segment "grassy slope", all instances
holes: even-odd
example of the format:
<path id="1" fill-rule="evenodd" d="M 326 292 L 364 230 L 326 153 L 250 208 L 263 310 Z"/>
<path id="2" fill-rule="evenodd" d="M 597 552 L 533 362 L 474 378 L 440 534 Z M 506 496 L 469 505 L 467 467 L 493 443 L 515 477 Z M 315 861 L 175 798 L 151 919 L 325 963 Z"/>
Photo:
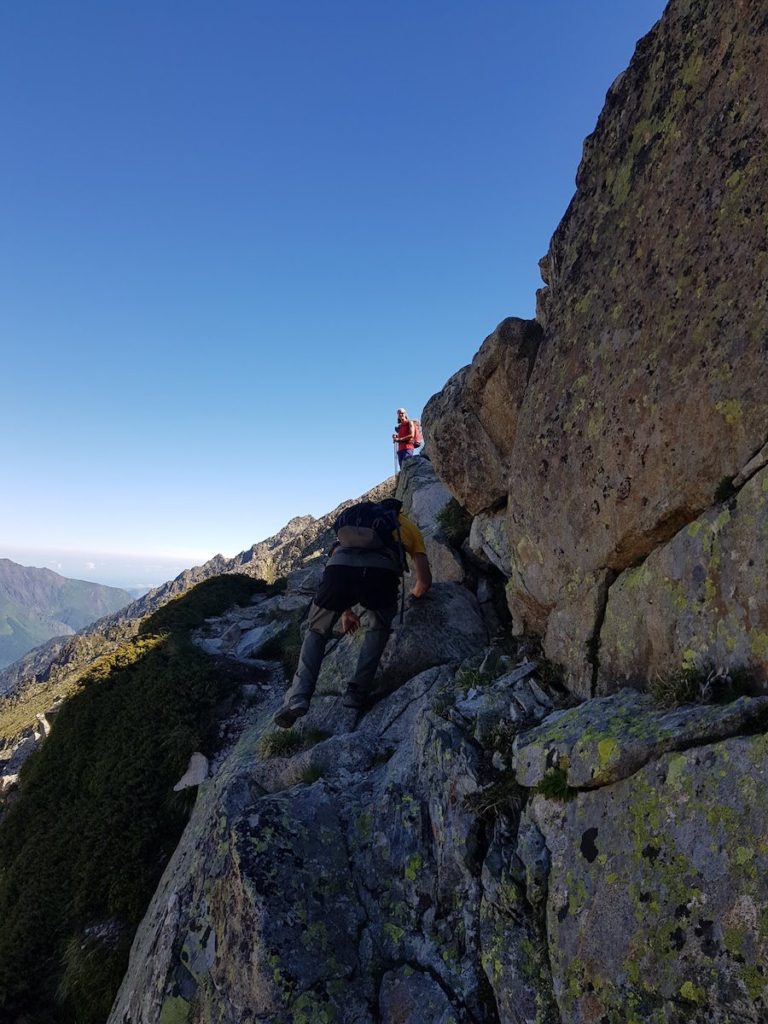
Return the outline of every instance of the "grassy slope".
<path id="1" fill-rule="evenodd" d="M 193 750 L 211 750 L 220 708 L 234 686 L 189 640 L 189 630 L 234 604 L 244 604 L 265 585 L 246 576 L 223 576 L 206 581 L 146 619 L 139 634 L 87 670 L 57 717 L 49 738 L 23 769 L 21 796 L 8 807 L 0 825 L 0 1020 L 12 1020 L 20 1014 L 31 1024 L 103 1024 L 123 974 L 132 937 L 188 817 L 191 795 L 172 791 Z"/>

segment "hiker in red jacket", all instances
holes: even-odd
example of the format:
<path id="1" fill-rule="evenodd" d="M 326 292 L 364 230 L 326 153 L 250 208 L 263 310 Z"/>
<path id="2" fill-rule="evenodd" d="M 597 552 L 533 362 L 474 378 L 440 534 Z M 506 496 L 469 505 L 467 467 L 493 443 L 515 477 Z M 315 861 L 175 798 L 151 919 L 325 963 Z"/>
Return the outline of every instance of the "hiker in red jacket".
<path id="1" fill-rule="evenodd" d="M 414 434 L 412 424 L 408 417 L 405 409 L 401 408 L 397 410 L 397 426 L 396 431 L 392 436 L 393 442 L 397 443 L 397 456 L 399 465 L 402 466 L 403 461 L 407 458 L 413 457 L 415 453 Z"/>

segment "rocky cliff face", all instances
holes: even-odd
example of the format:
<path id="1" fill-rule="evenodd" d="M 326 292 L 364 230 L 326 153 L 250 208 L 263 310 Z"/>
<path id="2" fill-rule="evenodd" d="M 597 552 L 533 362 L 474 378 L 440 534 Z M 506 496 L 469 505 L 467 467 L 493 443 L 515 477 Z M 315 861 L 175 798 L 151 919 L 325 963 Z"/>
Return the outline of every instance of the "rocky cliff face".
<path id="1" fill-rule="evenodd" d="M 755 484 L 749 497 L 727 504 L 742 471 L 765 444 L 768 403 L 768 247 L 766 240 L 768 180 L 768 81 L 763 73 L 768 55 L 768 6 L 762 1 L 721 5 L 711 0 L 672 0 L 657 27 L 639 43 L 631 65 L 612 85 L 595 131 L 586 142 L 575 195 L 544 259 L 536 322 L 506 321 L 484 344 L 470 367 L 456 375 L 423 414 L 430 452 L 451 490 L 473 512 L 494 512 L 504 503 L 509 604 L 518 628 L 543 634 L 548 655 L 567 668 L 571 689 L 585 695 L 649 676 L 688 653 L 689 662 L 716 656 L 720 664 L 747 666 L 759 680 L 768 676 L 764 637 L 768 606 L 740 557 L 742 540 L 731 531 L 735 546 L 717 567 L 702 548 L 683 557 L 684 536 L 713 537 L 709 521 L 740 516 L 760 524 L 763 491 Z M 652 554 L 675 595 L 662 612 L 628 596 L 640 564 Z M 756 535 L 748 541 L 754 564 L 765 564 L 765 543 Z"/>
<path id="2" fill-rule="evenodd" d="M 437 581 L 427 601 L 410 606 L 388 645 L 377 679 L 375 706 L 363 716 L 343 708 L 341 698 L 358 641 L 348 637 L 328 654 L 309 716 L 287 734 L 270 723 L 286 685 L 278 672 L 265 682 L 251 711 L 238 720 L 237 737 L 200 786 L 192 817 L 141 926 L 109 1024 L 238 1024 L 268 1020 L 274 1024 L 692 1024 L 756 1024 L 766 1018 L 768 937 L 765 925 L 768 807 L 765 797 L 768 696 L 662 711 L 635 689 L 578 704 L 555 684 L 530 643 L 503 644 L 490 638 L 491 609 L 477 598 L 501 573 L 479 570 L 477 556 L 461 558 L 446 542 L 437 516 L 449 497 L 427 462 L 414 458 L 401 473 L 398 493 L 429 539 Z M 242 633 L 237 610 L 207 624 L 198 643 L 224 657 L 253 657 L 267 634 Z M 306 569 L 291 577 L 286 598 L 296 609 L 310 600 Z"/>

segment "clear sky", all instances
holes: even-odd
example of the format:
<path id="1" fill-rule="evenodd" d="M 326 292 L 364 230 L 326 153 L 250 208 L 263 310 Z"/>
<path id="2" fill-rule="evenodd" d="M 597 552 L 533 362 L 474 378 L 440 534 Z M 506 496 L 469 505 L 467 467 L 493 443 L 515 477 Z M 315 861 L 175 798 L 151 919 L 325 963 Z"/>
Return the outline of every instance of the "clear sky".
<path id="1" fill-rule="evenodd" d="M 293 0 L 23 0 L 0 0 L 0 439 L 0 556 L 53 566 L 56 552 L 79 552 L 95 569 L 67 574 L 97 579 L 99 555 L 121 553 L 158 565 L 190 565 L 220 552 L 231 555 L 274 532 L 295 514 L 322 514 L 385 478 L 393 469 L 391 434 L 398 405 L 416 414 L 506 315 L 533 315 L 539 262 L 570 199 L 583 139 L 593 129 L 607 89 L 664 8 L 663 0 Z"/>

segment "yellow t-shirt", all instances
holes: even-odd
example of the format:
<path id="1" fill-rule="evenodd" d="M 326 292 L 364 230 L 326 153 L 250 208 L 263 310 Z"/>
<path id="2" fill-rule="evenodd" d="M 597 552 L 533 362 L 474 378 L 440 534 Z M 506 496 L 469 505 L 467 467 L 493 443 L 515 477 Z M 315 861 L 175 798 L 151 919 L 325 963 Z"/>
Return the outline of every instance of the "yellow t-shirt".
<path id="1" fill-rule="evenodd" d="M 399 513 L 400 536 L 403 546 L 408 554 L 412 556 L 416 554 L 426 554 L 425 542 L 419 529 L 403 512 Z M 393 531 L 394 540 L 397 540 L 397 531 Z"/>

